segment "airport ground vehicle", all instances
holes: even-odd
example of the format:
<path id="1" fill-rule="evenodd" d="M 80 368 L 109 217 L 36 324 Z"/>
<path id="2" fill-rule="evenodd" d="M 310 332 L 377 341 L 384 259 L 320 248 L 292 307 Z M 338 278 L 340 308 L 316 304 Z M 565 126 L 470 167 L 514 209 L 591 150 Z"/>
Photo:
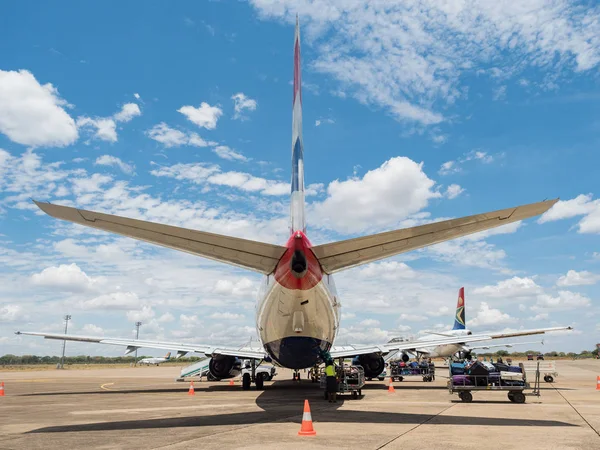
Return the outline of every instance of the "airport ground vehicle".
<path id="1" fill-rule="evenodd" d="M 349 366 L 345 365 L 337 369 L 338 377 L 338 394 L 342 394 L 351 393 L 353 399 L 355 399 L 362 395 L 362 388 L 365 384 L 365 375 L 364 368 L 359 365 L 353 365 Z M 324 393 L 324 398 L 328 399 L 326 388 L 326 375 L 322 372 L 320 380 L 320 386 Z"/>
<path id="2" fill-rule="evenodd" d="M 493 372 L 483 375 L 456 375 L 450 365 L 450 374 L 448 382 L 449 394 L 457 393 L 462 402 L 470 403 L 473 398 L 473 392 L 480 391 L 502 391 L 507 392 L 507 396 L 510 401 L 514 403 L 525 403 L 526 395 L 524 391 L 531 388 L 526 375 L 525 368 L 521 362 L 519 365 L 521 372 L 506 371 L 498 372 Z M 539 370 L 535 374 L 533 390 L 531 395 L 540 395 L 539 386 Z"/>
<path id="3" fill-rule="evenodd" d="M 435 365 L 432 363 L 423 362 L 419 363 L 405 363 L 402 361 L 393 361 L 389 363 L 390 368 L 390 372 L 389 376 L 392 381 L 403 381 L 405 377 L 417 376 L 422 378 L 424 382 L 430 382 L 435 380 Z"/>
<path id="4" fill-rule="evenodd" d="M 558 378 L 558 373 L 556 369 L 556 361 L 545 361 L 543 362 L 527 362 L 523 364 L 526 372 L 535 373 L 538 369 L 541 375 L 543 375 L 543 379 L 545 382 L 552 383 L 557 376 Z"/>

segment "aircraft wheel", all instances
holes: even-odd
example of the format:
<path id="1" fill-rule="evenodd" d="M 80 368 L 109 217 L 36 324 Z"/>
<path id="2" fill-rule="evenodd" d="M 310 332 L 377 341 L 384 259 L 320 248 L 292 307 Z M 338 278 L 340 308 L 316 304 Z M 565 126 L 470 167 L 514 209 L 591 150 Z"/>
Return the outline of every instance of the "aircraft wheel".
<path id="1" fill-rule="evenodd" d="M 242 389 L 245 390 L 249 390 L 251 386 L 251 378 L 249 373 L 245 373 L 242 378 Z"/>
<path id="2" fill-rule="evenodd" d="M 257 374 L 256 377 L 255 381 L 256 389 L 259 390 L 263 390 L 264 388 L 264 379 L 263 374 Z"/>
<path id="3" fill-rule="evenodd" d="M 463 402 L 468 403 L 472 402 L 473 398 L 472 394 L 470 392 L 466 391 L 465 392 L 461 392 L 459 395 L 460 398 Z"/>
<path id="4" fill-rule="evenodd" d="M 357 391 L 353 391 L 352 393 L 352 397 L 353 399 L 357 399 L 358 397 L 358 393 Z"/>
<path id="5" fill-rule="evenodd" d="M 547 376 L 544 376 L 544 381 L 550 383 L 552 383 L 554 380 L 553 376 L 549 375 L 545 375 Z"/>
<path id="6" fill-rule="evenodd" d="M 404 378 L 401 376 L 399 378 L 398 376 L 398 381 L 401 382 L 402 382 Z"/>

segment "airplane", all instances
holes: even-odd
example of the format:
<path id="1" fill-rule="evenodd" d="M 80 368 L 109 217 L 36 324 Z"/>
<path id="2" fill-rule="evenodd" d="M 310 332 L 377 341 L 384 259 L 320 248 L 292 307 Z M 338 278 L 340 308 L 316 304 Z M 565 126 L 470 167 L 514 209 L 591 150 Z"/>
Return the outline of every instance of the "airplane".
<path id="1" fill-rule="evenodd" d="M 418 359 L 423 357 L 434 358 L 451 358 L 457 355 L 462 359 L 472 359 L 471 354 L 473 350 L 480 349 L 489 349 L 495 347 L 506 347 L 510 348 L 516 345 L 530 344 L 535 342 L 522 342 L 475 346 L 459 343 L 446 343 L 434 345 L 430 345 L 430 341 L 438 339 L 437 336 L 450 337 L 472 336 L 474 334 L 470 330 L 466 328 L 466 309 L 464 287 L 459 288 L 457 304 L 454 319 L 454 324 L 453 329 L 445 332 L 436 332 L 428 331 L 429 336 L 425 336 L 411 342 L 415 347 L 414 351 L 408 351 L 402 352 L 400 358 L 406 363 L 413 355 Z M 537 329 L 535 330 L 523 330 L 520 335 L 542 334 L 553 329 Z M 500 339 L 508 337 L 505 333 L 489 333 L 489 339 Z M 388 342 L 408 342 L 409 340 L 402 338 L 394 338 Z"/>
<path id="2" fill-rule="evenodd" d="M 103 337 L 79 336 L 17 331 L 17 334 L 42 336 L 49 339 L 91 342 L 124 346 L 127 354 L 143 347 L 177 351 L 177 357 L 193 352 L 203 354 L 211 358 L 209 365 L 212 376 L 221 379 L 235 377 L 241 373 L 243 359 L 251 359 L 254 365 L 265 360 L 294 371 L 294 378 L 299 377 L 299 370 L 312 367 L 330 358 L 338 359 L 358 357 L 367 377 L 380 375 L 384 367 L 384 356 L 394 351 L 417 350 L 412 343 L 383 343 L 375 345 L 333 346 L 340 327 L 341 301 L 332 276 L 337 272 L 438 243 L 515 222 L 542 214 L 552 207 L 559 199 L 550 200 L 351 239 L 313 246 L 307 235 L 305 207 L 304 160 L 302 125 L 302 106 L 300 56 L 300 30 L 297 18 L 295 27 L 292 122 L 292 166 L 290 208 L 290 237 L 283 246 L 134 219 L 55 204 L 33 201 L 41 210 L 53 217 L 211 259 L 264 274 L 256 310 L 256 328 L 263 347 L 258 348 L 221 346 L 208 343 L 169 342 Z M 459 344 L 464 345 L 476 341 L 546 332 L 553 328 L 496 335 L 441 336 L 429 342 L 429 346 Z M 242 389 L 250 389 L 252 381 L 257 389 L 263 389 L 262 377 L 254 377 L 254 369 L 251 375 L 243 374 Z"/>
<path id="3" fill-rule="evenodd" d="M 164 356 L 166 357 L 155 357 L 145 358 L 139 361 L 138 360 L 138 364 L 142 365 L 144 364 L 148 365 L 148 366 L 152 364 L 157 366 L 161 363 L 163 363 L 171 359 L 171 352 L 169 352 Z"/>

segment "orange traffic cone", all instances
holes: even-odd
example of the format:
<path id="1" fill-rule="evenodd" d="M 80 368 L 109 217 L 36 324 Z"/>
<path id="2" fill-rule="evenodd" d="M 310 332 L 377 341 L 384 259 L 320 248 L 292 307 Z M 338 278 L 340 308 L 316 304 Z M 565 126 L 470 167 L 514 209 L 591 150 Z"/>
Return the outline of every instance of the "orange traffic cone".
<path id="1" fill-rule="evenodd" d="M 188 391 L 188 395 L 190 396 L 194 396 L 195 394 L 194 385 L 192 380 L 190 386 L 190 387 Z"/>
<path id="2" fill-rule="evenodd" d="M 232 379 L 230 379 L 229 385 L 232 386 L 234 385 L 234 380 Z"/>
<path id="3" fill-rule="evenodd" d="M 392 380 L 390 379 L 388 391 L 388 393 L 395 393 L 395 390 L 393 386 Z"/>
<path id="4" fill-rule="evenodd" d="M 5 396 L 4 387 L 4 382 L 1 382 L 0 385 L 0 396 Z M 599 378 L 599 384 L 600 382 L 600 376 Z"/>
<path id="5" fill-rule="evenodd" d="M 313 428 L 311 413 L 308 400 L 305 400 L 302 420 L 301 429 L 298 433 L 298 435 L 316 435 L 316 431 Z"/>
<path id="6" fill-rule="evenodd" d="M 597 383 L 596 390 L 600 390 L 600 376 L 597 376 Z M 3 388 L 2 388 L 2 392 L 1 390 L 0 395 L 4 395 Z M 3 387 L 4 384 L 2 382 L 2 387 Z"/>

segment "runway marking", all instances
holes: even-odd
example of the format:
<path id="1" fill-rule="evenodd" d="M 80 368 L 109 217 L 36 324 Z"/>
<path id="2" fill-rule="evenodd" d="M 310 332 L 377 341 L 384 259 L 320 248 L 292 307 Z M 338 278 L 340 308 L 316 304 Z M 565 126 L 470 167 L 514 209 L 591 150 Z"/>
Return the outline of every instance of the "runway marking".
<path id="1" fill-rule="evenodd" d="M 100 384 L 100 388 L 107 391 L 115 391 L 112 389 L 110 389 L 105 386 L 110 386 L 115 384 L 113 383 L 106 383 L 101 385 Z"/>
<path id="2" fill-rule="evenodd" d="M 565 401 L 579 416 L 591 429 L 594 432 L 600 437 L 600 432 L 593 427 L 590 423 L 579 411 L 575 406 L 571 404 L 567 398 L 552 384 L 551 384 L 559 394 Z"/>

